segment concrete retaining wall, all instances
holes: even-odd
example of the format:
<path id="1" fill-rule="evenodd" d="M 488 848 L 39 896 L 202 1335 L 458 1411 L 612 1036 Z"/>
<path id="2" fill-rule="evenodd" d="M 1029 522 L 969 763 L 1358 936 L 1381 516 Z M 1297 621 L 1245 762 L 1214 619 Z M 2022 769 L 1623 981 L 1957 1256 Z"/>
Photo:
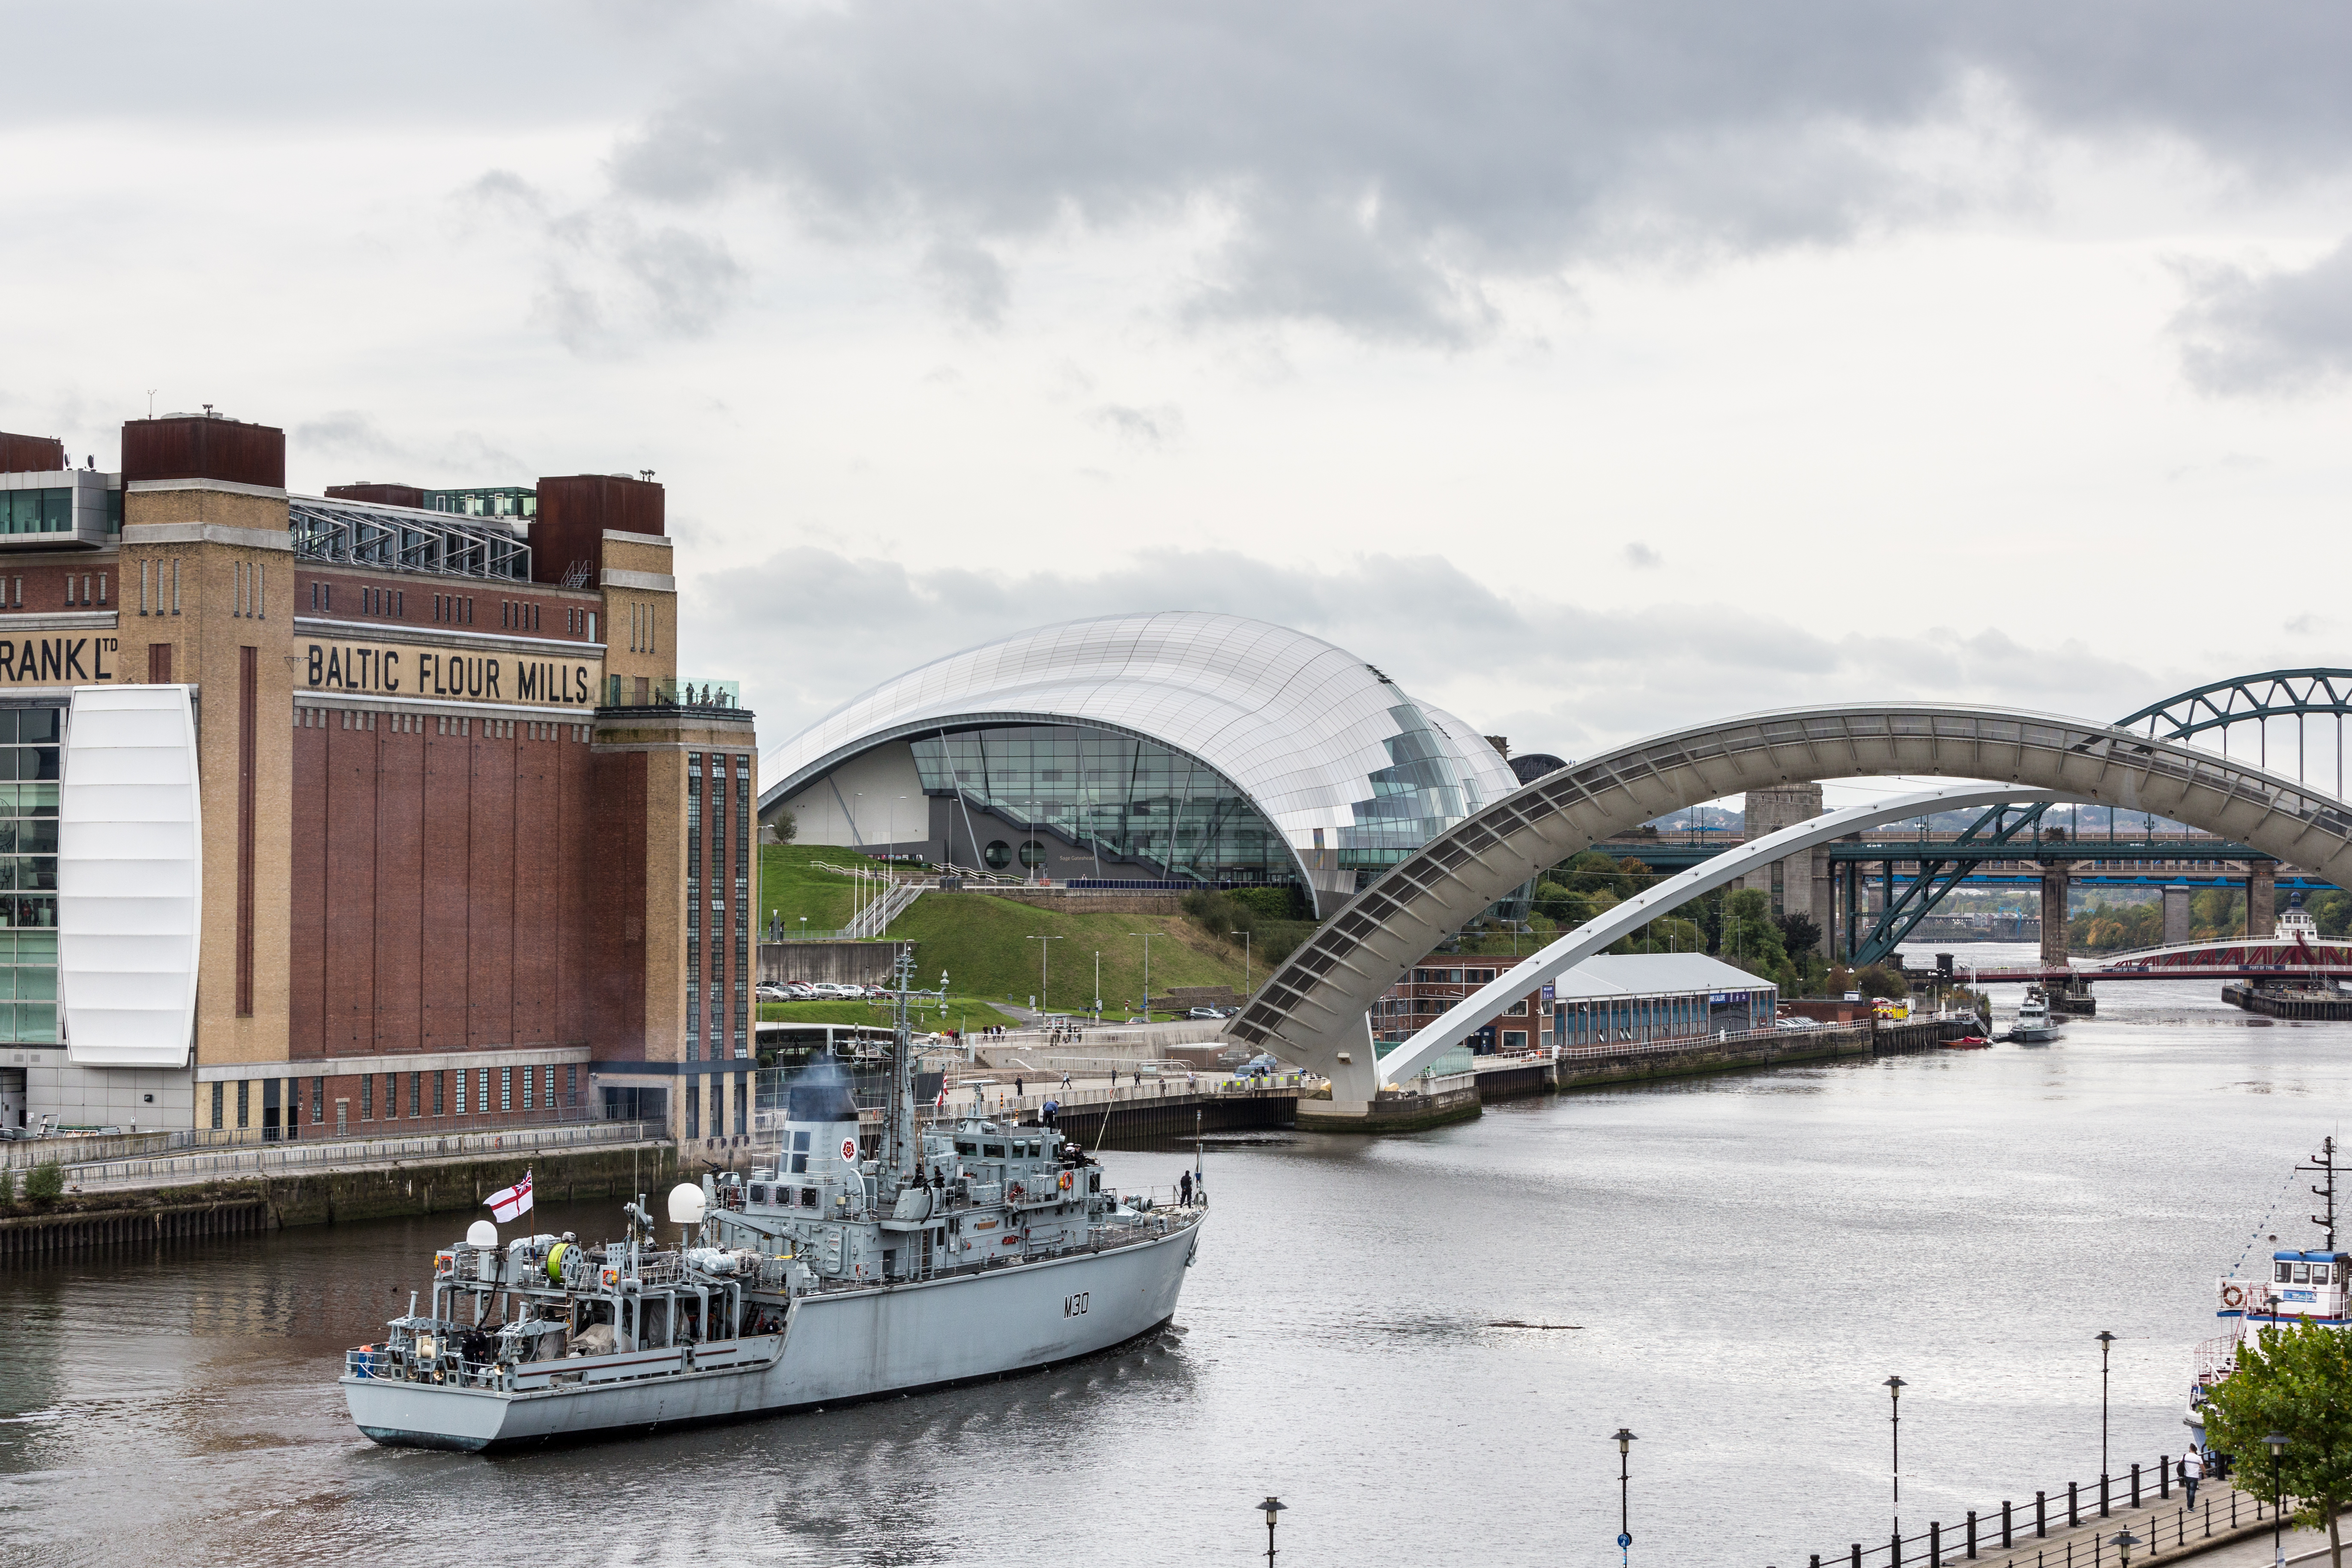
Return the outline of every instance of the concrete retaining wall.
<path id="1" fill-rule="evenodd" d="M 890 942 L 782 942 L 759 944 L 759 978 L 765 983 L 795 981 L 865 984 L 886 984 L 891 977 L 891 966 L 899 944 Z"/>
<path id="2" fill-rule="evenodd" d="M 530 1168 L 536 1194 L 551 1200 L 657 1194 L 677 1179 L 677 1153 L 672 1145 L 651 1143 L 572 1152 L 534 1152 L 497 1158 L 475 1157 L 163 1188 L 69 1194 L 43 1210 L 21 1202 L 0 1215 L 0 1262 L 34 1258 L 87 1246 L 155 1242 L 289 1226 L 478 1209 L 486 1195 L 512 1184 Z"/>

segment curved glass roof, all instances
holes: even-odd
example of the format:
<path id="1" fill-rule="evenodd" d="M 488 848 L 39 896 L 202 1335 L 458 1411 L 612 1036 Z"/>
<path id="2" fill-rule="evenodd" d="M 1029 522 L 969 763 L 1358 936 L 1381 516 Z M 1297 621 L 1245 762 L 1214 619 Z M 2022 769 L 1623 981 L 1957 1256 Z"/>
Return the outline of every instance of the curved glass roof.
<path id="1" fill-rule="evenodd" d="M 1362 658 L 1308 635 L 1242 616 L 1197 612 L 1163 612 L 1076 621 L 1039 628 L 942 658 L 866 690 L 762 757 L 762 807 L 787 797 L 856 754 L 884 742 L 981 725 L 1077 721 L 1159 742 L 1197 758 L 1241 789 L 1305 864 L 1318 842 L 1356 865 L 1384 864 L 1519 786 L 1504 759 L 1460 719 L 1415 700 Z"/>

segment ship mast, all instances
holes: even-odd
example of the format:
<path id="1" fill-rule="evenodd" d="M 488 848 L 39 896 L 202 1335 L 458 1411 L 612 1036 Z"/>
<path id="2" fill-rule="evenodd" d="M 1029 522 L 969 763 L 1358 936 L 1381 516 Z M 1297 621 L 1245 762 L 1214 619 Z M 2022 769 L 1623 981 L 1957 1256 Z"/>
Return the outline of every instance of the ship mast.
<path id="1" fill-rule="evenodd" d="M 914 1183 L 919 1173 L 921 1144 L 913 1089 L 913 1053 L 910 1004 L 918 993 L 914 986 L 914 946 L 909 942 L 901 946 L 894 961 L 894 1027 L 889 1103 L 886 1112 L 884 1164 L 896 1174 L 902 1188 Z M 945 1002 L 947 976 L 943 971 L 939 996 Z"/>
<path id="2" fill-rule="evenodd" d="M 2310 1164 L 2298 1166 L 2297 1170 L 2324 1173 L 2324 1184 L 2310 1189 L 2314 1194 L 2323 1197 L 2326 1213 L 2310 1216 L 2311 1222 L 2322 1227 L 2326 1237 L 2327 1251 L 2332 1255 L 2336 1250 L 2336 1202 L 2333 1157 L 2334 1139 L 2330 1136 L 2324 1139 L 2322 1149 Z"/>

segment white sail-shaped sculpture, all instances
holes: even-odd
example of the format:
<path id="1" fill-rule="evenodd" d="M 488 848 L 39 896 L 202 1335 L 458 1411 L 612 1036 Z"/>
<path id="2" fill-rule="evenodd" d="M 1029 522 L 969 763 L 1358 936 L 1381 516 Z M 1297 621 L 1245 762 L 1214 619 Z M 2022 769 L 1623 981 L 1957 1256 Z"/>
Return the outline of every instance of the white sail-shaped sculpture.
<path id="1" fill-rule="evenodd" d="M 181 684 L 76 688 L 69 715 L 61 769 L 58 878 L 60 1007 L 70 1061 L 98 1067 L 185 1067 L 192 1045 L 201 921 L 201 818 L 191 689 Z"/>

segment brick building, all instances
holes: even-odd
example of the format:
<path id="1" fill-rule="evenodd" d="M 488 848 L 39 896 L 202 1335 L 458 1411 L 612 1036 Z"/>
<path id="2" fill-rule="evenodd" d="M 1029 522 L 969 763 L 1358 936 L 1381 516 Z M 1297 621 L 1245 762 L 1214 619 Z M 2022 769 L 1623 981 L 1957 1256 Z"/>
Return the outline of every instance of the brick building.
<path id="1" fill-rule="evenodd" d="M 260 1139 L 641 1114 L 698 1137 L 744 1131 L 751 1043 L 753 724 L 727 683 L 679 679 L 674 657 L 678 609 L 661 487 L 646 477 L 581 475 L 478 491 L 361 484 L 290 496 L 280 430 L 205 415 L 127 422 L 119 474 L 71 468 L 57 443 L 0 435 L 0 770 L 12 777 L 16 857 L 0 909 L 8 1000 L 0 1019 L 0 1121 L 195 1129 Z"/>

